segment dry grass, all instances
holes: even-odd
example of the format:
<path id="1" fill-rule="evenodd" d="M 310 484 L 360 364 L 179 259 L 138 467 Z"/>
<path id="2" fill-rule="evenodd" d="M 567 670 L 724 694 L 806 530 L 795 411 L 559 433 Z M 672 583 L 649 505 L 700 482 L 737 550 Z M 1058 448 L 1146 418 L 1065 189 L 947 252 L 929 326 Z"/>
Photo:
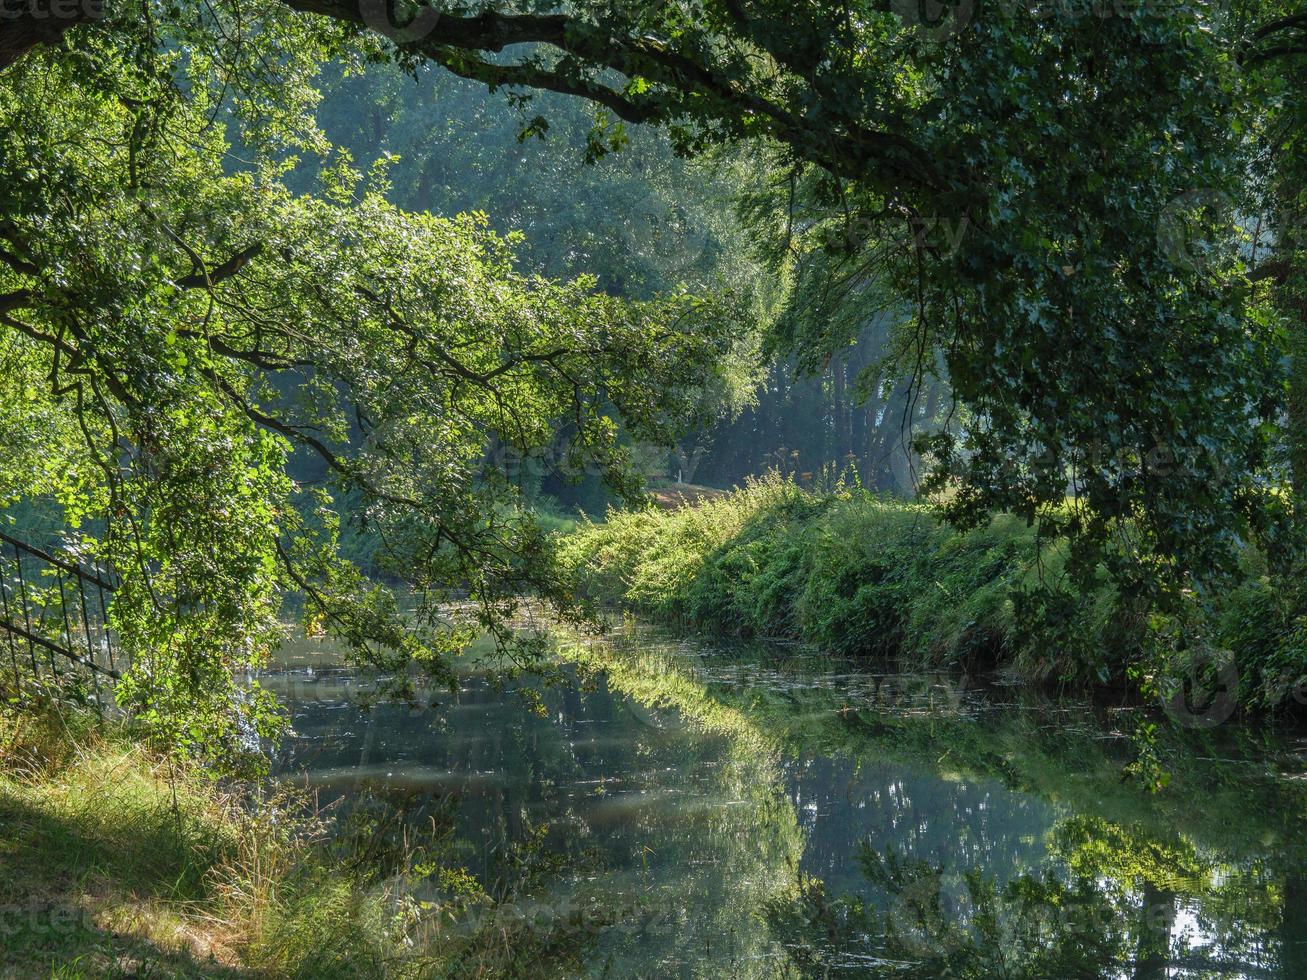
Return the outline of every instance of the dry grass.
<path id="1" fill-rule="evenodd" d="M 223 821 L 221 795 L 200 793 L 183 781 L 169 780 L 156 764 L 128 743 L 104 738 L 74 714 L 7 714 L 0 718 L 0 905 L 5 911 L 0 971 L 13 976 L 59 975 L 64 977 L 147 974 L 154 976 L 228 976 L 237 961 L 217 930 L 196 913 L 206 904 L 206 879 L 237 844 L 230 826 Z"/>
<path id="2" fill-rule="evenodd" d="M 346 874 L 323 863 L 323 826 L 286 798 L 256 798 L 226 790 L 199 773 L 183 773 L 151 756 L 120 733 L 99 729 L 76 714 L 6 714 L 0 721 L 0 976 L 227 976 L 251 972 L 273 976 L 391 976 L 378 967 L 394 934 L 386 923 L 386 896 L 361 875 Z"/>
<path id="3" fill-rule="evenodd" d="M 387 808 L 382 823 L 327 819 L 301 796 L 269 784 L 226 788 L 197 771 L 180 771 L 134 744 L 129 733 L 72 712 L 0 712 L 0 977 L 273 977 L 334 978 L 499 977 L 571 975 L 589 934 L 502 929 L 492 915 L 481 929 L 446 928 L 463 908 L 494 906 L 464 869 L 442 858 L 436 829 L 430 841 L 410 829 L 403 812 Z"/>

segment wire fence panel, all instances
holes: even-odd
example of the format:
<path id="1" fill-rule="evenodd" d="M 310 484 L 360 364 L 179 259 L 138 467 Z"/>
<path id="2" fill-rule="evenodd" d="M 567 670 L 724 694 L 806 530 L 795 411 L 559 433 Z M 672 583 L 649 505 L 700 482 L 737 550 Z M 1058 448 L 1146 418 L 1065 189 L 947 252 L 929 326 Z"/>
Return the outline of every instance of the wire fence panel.
<path id="1" fill-rule="evenodd" d="M 120 646 L 109 623 L 108 612 L 117 580 L 109 570 L 93 566 L 68 555 L 55 554 L 0 532 L 0 657 L 6 658 L 13 699 L 22 700 L 25 694 L 43 690 L 60 697 L 94 702 L 100 710 L 113 704 L 112 689 L 126 667 Z"/>

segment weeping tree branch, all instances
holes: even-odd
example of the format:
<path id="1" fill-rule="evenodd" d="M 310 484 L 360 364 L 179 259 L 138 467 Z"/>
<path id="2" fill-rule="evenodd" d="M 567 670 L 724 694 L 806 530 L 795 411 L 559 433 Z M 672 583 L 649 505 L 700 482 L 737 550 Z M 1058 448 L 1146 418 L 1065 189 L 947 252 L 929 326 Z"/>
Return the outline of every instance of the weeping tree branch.
<path id="1" fill-rule="evenodd" d="M 285 422 L 264 412 L 243 398 L 238 391 L 215 372 L 205 371 L 206 375 L 237 407 L 249 419 L 262 427 L 281 434 L 294 443 L 311 449 L 329 466 L 340 474 L 348 481 L 378 500 L 419 510 L 423 510 L 423 503 L 414 498 L 391 494 L 375 486 L 360 474 L 345 460 L 320 440 L 298 427 Z"/>

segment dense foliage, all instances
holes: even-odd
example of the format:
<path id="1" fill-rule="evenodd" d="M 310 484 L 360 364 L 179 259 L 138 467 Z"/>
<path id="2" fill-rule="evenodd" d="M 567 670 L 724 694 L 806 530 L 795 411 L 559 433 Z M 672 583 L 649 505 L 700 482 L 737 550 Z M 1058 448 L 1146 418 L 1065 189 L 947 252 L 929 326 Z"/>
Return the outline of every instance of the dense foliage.
<path id="1" fill-rule="evenodd" d="M 1171 614 L 1239 571 L 1239 556 L 1255 539 L 1278 574 L 1297 554 L 1285 484 L 1301 462 L 1301 196 L 1303 115 L 1292 69 L 1302 54 L 1303 17 L 1270 1 L 1236 13 L 1216 7 L 964 4 L 933 20 L 913 6 L 714 0 L 693 4 L 460 5 L 326 0 L 189 5 L 124 0 L 55 16 L 21 3 L 0 25 L 0 312 L 5 363 L 1 482 L 8 498 L 57 497 L 85 547 L 123 571 L 114 620 L 146 663 L 123 688 L 176 744 L 227 746 L 272 727 L 271 706 L 237 696 L 230 676 L 275 641 L 279 596 L 295 590 L 319 624 L 391 669 L 415 660 L 432 669 L 475 628 L 498 628 L 524 589 L 569 605 L 541 531 L 521 507 L 519 458 L 543 451 L 631 492 L 630 445 L 668 442 L 677 428 L 744 402 L 761 322 L 780 310 L 763 349 L 831 380 L 816 427 L 839 469 L 852 457 L 868 482 L 917 483 L 908 441 L 920 425 L 927 482 L 956 526 L 973 530 L 1003 511 L 1035 527 L 1038 549 L 1063 540 L 1065 572 L 1089 595 L 1106 569 L 1123 602 L 1162 600 Z M 536 155 L 537 187 L 459 136 L 423 143 L 434 121 L 394 69 L 429 83 L 436 66 L 509 94 L 518 111 L 495 115 L 461 88 L 445 104 L 465 119 L 528 139 L 570 132 L 593 163 L 630 148 L 629 124 L 657 125 L 680 157 L 746 144 L 697 195 L 680 189 L 695 173 L 647 146 L 592 202 L 569 195 L 556 151 Z M 420 599 L 419 631 L 401 628 L 395 600 L 337 554 L 341 509 L 383 547 L 375 568 L 407 579 Z M 525 274 L 484 218 L 435 218 L 421 208 L 497 205 L 527 226 L 528 261 L 555 281 Z M 672 243 L 621 249 L 579 234 L 626 196 L 649 191 L 657 200 L 650 222 L 602 221 L 603 238 Z M 736 183 L 747 231 L 708 204 L 722 186 Z M 530 99 L 533 90 L 583 98 L 597 116 Z M 455 173 L 477 171 L 477 200 L 457 201 Z M 856 378 L 844 362 L 869 333 L 877 337 Z M 473 612 L 452 620 L 441 601 L 466 593 Z M 852 405 L 874 391 L 890 403 L 864 415 Z"/>
<path id="2" fill-rule="evenodd" d="M 1251 143 L 1241 137 L 1257 113 L 1237 66 L 1243 27 L 1217 10 L 1147 7 L 1104 18 L 1090 3 L 1065 5 L 1049 17 L 1027 7 L 994 5 L 928 26 L 877 7 L 808 6 L 797 19 L 789 4 L 710 4 L 694 8 L 584 6 L 570 14 L 393 10 L 396 49 L 409 62 L 431 60 L 491 84 L 528 85 L 585 95 L 628 121 L 666 123 L 685 152 L 724 140 L 756 136 L 776 143 L 778 168 L 790 176 L 770 213 L 788 251 L 820 250 L 822 297 L 886 286 L 893 302 L 906 305 L 920 365 L 941 349 L 951 388 L 967 410 L 960 433 L 944 433 L 930 445 L 942 477 L 962 478 L 952 513 L 973 524 L 995 509 L 1013 511 L 1075 541 L 1074 567 L 1085 576 L 1105 557 L 1142 589 L 1167 581 L 1139 570 L 1230 570 L 1238 538 L 1273 525 L 1277 500 L 1259 489 L 1281 382 L 1270 320 L 1253 302 L 1237 247 L 1201 232 L 1229 224 L 1229 209 L 1211 202 L 1246 202 Z M 351 5 L 315 1 L 292 6 L 371 26 Z M 518 42 L 546 45 L 500 61 L 482 55 Z M 1177 246 L 1158 243 L 1172 224 L 1200 231 Z M 1086 508 L 1061 507 L 1069 478 Z M 1128 523 L 1134 534 L 1127 547 L 1111 541 Z M 830 310 L 808 303 L 825 325 Z M 627 76 L 614 86 L 605 70 Z"/>
<path id="3" fill-rule="evenodd" d="M 1292 596 L 1275 588 L 1259 555 L 1245 552 L 1239 585 L 1210 603 L 1189 600 L 1164 616 L 1117 587 L 1103 574 L 1087 588 L 1068 576 L 1066 543 L 1040 543 L 1032 530 L 1011 516 L 997 519 L 984 528 L 960 532 L 941 522 L 931 507 L 848 489 L 813 493 L 774 476 L 697 507 L 612 513 L 604 524 L 584 525 L 564 543 L 563 555 L 579 593 L 599 602 L 625 607 L 659 619 L 718 633 L 802 640 L 830 653 L 857 658 L 895 658 L 908 669 L 998 669 L 1035 684 L 1110 684 L 1147 691 L 1169 705 L 1185 682 L 1195 687 L 1185 695 L 1203 710 L 1233 713 L 1236 699 L 1249 706 L 1274 709 L 1293 705 L 1307 687 L 1307 643 Z"/>
<path id="4" fill-rule="evenodd" d="M 557 593 L 541 531 L 514 501 L 517 461 L 556 442 L 563 423 L 563 468 L 598 473 L 626 494 L 635 491 L 619 429 L 656 442 L 701 415 L 732 331 L 733 310 L 713 295 L 624 302 L 597 291 L 592 278 L 549 281 L 516 270 L 512 242 L 488 230 L 482 217 L 441 218 L 389 204 L 384 160 L 364 175 L 336 157 L 311 196 L 293 194 L 282 181 L 288 145 L 312 152 L 319 138 L 292 86 L 317 65 L 313 32 L 280 33 L 272 22 L 263 55 L 283 62 L 275 100 L 225 102 L 202 54 L 158 51 L 146 36 L 101 33 L 75 54 L 44 52 L 8 70 L 0 94 L 0 303 L 5 503 L 35 496 L 58 501 L 84 550 L 122 575 L 112 619 L 137 665 L 117 693 L 155 723 L 166 743 L 228 753 L 275 728 L 275 709 L 258 691 L 238 694 L 236 669 L 256 665 L 278 635 L 281 596 L 300 593 L 311 626 L 341 637 L 368 659 L 395 670 L 414 660 L 431 671 L 477 628 L 498 628 L 523 592 Z M 383 543 L 380 562 L 418 594 L 419 629 L 402 624 L 395 599 L 337 557 L 338 499 L 346 500 L 368 534 Z M 292 481 L 291 454 L 317 458 L 310 482 Z M 461 618 L 442 605 L 455 590 L 471 602 Z M 247 160 L 233 158 L 227 130 L 241 135 Z"/>
<path id="5" fill-rule="evenodd" d="M 953 516 L 973 524 L 994 509 L 1013 511 L 1073 538 L 1084 575 L 1103 557 L 1126 556 L 1119 571 L 1155 588 L 1154 562 L 1183 573 L 1230 568 L 1238 537 L 1269 530 L 1279 509 L 1259 483 L 1282 383 L 1271 317 L 1248 289 L 1246 258 L 1229 232 L 1234 209 L 1253 214 L 1266 196 L 1249 180 L 1258 150 L 1261 77 L 1297 49 L 1261 45 L 1280 10 L 1269 4 L 1249 19 L 1215 9 L 1148 6 L 1120 12 L 1078 2 L 1047 12 L 1011 4 L 949 9 L 938 23 L 878 6 L 816 5 L 710 3 L 694 7 L 580 5 L 567 13 L 298 0 L 254 14 L 233 1 L 191 21 L 158 10 L 159 23 L 241 67 L 251 42 L 229 50 L 213 38 L 225 23 L 391 57 L 410 68 L 431 61 L 479 82 L 581 95 L 625 121 L 665 124 L 682 153 L 745 137 L 774 145 L 778 185 L 767 213 L 784 252 L 813 258 L 818 276 L 796 294 L 800 314 L 794 336 L 811 359 L 862 321 L 836 312 L 882 293 L 906 316 L 921 372 L 940 350 L 950 386 L 964 408 L 959 432 L 944 432 L 930 444 L 941 477 L 961 478 Z M 624 142 L 622 130 L 601 121 L 591 135 L 593 157 Z M 125 3 L 101 31 L 127 32 L 135 8 Z M 1068 512 L 1060 506 L 1069 478 L 1088 507 Z M 1127 520 L 1136 531 L 1129 548 L 1108 545 Z"/>
<path id="6" fill-rule="evenodd" d="M 784 289 L 784 278 L 771 275 L 763 258 L 754 254 L 750 232 L 734 213 L 738 191 L 760 181 L 751 155 L 741 151 L 688 160 L 676 157 L 661 132 L 642 126 L 624 133 L 621 149 L 587 161 L 595 114 L 589 103 L 547 92 L 517 110 L 505 106 L 503 97 L 437 68 L 426 67 L 411 78 L 389 66 L 339 78 L 330 68 L 323 83 L 323 101 L 315 115 L 330 141 L 360 161 L 389 156 L 390 200 L 402 207 L 439 214 L 480 213 L 501 233 L 520 235 L 519 258 L 522 267 L 552 277 L 593 276 L 600 291 L 641 301 L 680 291 L 727 296 L 737 311 L 728 352 L 718 360 L 716 379 L 701 391 L 706 415 L 727 422 L 754 406 L 765 361 L 760 348 Z M 658 475 L 680 472 L 690 481 L 706 457 L 739 446 L 735 434 L 704 427 L 682 433 L 673 451 L 654 445 L 635 446 L 639 465 Z M 593 513 L 603 512 L 612 497 L 594 473 L 578 484 L 547 457 L 528 461 L 519 481 L 529 493 L 536 479 L 545 494 Z M 711 476 L 729 482 L 755 470 L 720 468 Z M 767 430 L 749 442 L 775 449 L 781 438 Z M 289 180 L 311 185 L 309 160 Z"/>

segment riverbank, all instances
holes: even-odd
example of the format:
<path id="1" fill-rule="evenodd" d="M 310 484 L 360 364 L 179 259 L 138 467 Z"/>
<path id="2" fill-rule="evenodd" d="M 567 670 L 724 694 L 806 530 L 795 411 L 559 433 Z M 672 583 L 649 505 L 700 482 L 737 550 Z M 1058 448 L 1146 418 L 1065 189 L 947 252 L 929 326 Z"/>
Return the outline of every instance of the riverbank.
<path id="1" fill-rule="evenodd" d="M 4 910 L 4 976 L 230 976 L 248 970 L 344 977 L 351 966 L 382 955 L 385 929 L 372 939 L 363 926 L 384 924 L 355 894 L 357 882 L 330 882 L 315 852 L 313 832 L 273 801 L 260 809 L 198 776 L 170 770 L 121 731 L 101 730 L 76 713 L 21 713 L 0 718 L 0 908 Z"/>
<path id="2" fill-rule="evenodd" d="M 1258 555 L 1248 552 L 1242 582 L 1225 594 L 1205 601 L 1187 594 L 1185 608 L 1165 614 L 1122 600 L 1105 579 L 1088 594 L 1073 590 L 1063 572 L 1065 556 L 1060 543 L 1037 545 L 1033 530 L 1011 517 L 998 517 L 986 528 L 962 534 L 940 522 L 929 507 L 854 491 L 816 493 L 774 478 L 752 483 L 728 496 L 672 511 L 612 512 L 605 523 L 584 525 L 562 543 L 562 557 L 580 595 L 685 628 L 733 636 L 786 638 L 846 657 L 895 657 L 908 671 L 947 668 L 993 669 L 1034 684 L 1128 687 L 1169 698 L 1184 678 L 1205 677 L 1216 691 L 1236 690 L 1233 700 L 1245 708 L 1277 710 L 1301 703 L 1307 680 L 1307 636 L 1294 599 L 1274 587 Z"/>
<path id="3" fill-rule="evenodd" d="M 416 927 L 485 897 L 442 853 L 438 833 L 428 841 L 403 822 L 403 812 L 357 810 L 349 819 L 315 812 L 303 795 L 274 784 L 222 786 L 198 770 L 183 771 L 152 755 L 126 730 L 67 711 L 0 713 L 0 977 L 227 977 L 384 978 L 441 975 L 511 975 L 533 948 L 503 935 L 469 932 L 428 944 Z"/>
<path id="4" fill-rule="evenodd" d="M 179 773 L 142 751 L 123 728 L 96 729 L 84 714 L 0 716 L 0 976 L 539 977 L 686 975 L 767 978 L 856 972 L 869 962 L 896 962 L 910 979 L 1138 975 L 1153 961 L 1212 975 L 1302 977 L 1304 793 L 1302 742 L 1236 725 L 1205 733 L 1152 724 L 1153 712 L 1128 702 L 1106 707 L 1022 688 L 966 683 L 949 674 L 866 673 L 799 645 L 701 643 L 628 619 L 608 637 L 555 633 L 556 676 L 500 683 L 469 663 L 456 689 L 421 707 L 404 700 L 358 703 L 370 679 L 340 662 L 297 655 L 263 678 L 295 723 L 273 770 L 345 805 L 325 814 L 306 805 L 305 794 L 219 786 L 195 770 Z"/>

